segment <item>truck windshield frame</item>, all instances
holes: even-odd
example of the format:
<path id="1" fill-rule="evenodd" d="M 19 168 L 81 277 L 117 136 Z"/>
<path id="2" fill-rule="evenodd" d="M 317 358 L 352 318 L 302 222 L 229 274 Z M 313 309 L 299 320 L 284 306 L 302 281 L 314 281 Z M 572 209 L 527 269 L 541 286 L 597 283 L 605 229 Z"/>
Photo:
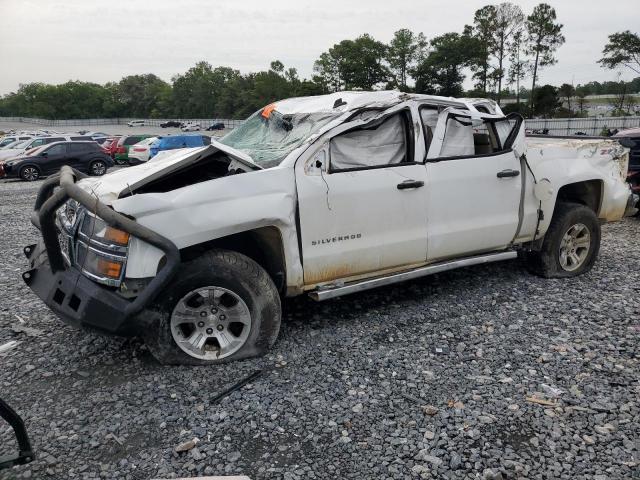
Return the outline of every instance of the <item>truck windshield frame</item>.
<path id="1" fill-rule="evenodd" d="M 330 111 L 306 113 L 283 114 L 274 109 L 265 114 L 267 106 L 251 115 L 247 120 L 220 139 L 220 142 L 245 153 L 258 165 L 263 168 L 271 168 L 277 166 L 294 150 L 331 121 L 336 119 L 343 113 Z"/>

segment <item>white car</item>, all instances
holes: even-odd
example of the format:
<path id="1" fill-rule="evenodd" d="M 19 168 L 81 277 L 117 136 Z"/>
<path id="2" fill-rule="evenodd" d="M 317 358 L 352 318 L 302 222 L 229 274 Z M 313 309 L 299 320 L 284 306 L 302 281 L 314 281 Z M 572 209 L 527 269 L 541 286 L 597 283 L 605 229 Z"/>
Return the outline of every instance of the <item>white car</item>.
<path id="1" fill-rule="evenodd" d="M 15 134 L 17 135 L 10 135 L 4 136 L 0 138 L 0 149 L 1 149 L 9 145 L 18 141 L 22 141 L 27 140 L 33 138 L 33 135 L 20 134 Z"/>
<path id="2" fill-rule="evenodd" d="M 143 336 L 152 353 L 164 363 L 215 364 L 264 354 L 278 336 L 281 319 L 281 298 L 305 294 L 319 301 L 458 268 L 522 257 L 532 271 L 546 278 L 569 278 L 588 272 L 596 261 L 601 239 L 600 223 L 617 221 L 632 210 L 634 196 L 625 180 L 630 152 L 615 140 L 535 139 L 528 144 L 521 115 L 505 115 L 494 101 L 380 91 L 376 92 L 346 92 L 282 100 L 261 109 L 219 141 L 96 178 L 90 177 L 74 182 L 72 170 L 63 166 L 58 194 L 51 184 L 43 185 L 33 214 L 47 242 L 24 248 L 31 265 L 23 275 L 26 283 L 64 322 L 114 334 Z M 76 254 L 65 262 L 61 247 Z M 65 192 L 74 199 L 60 209 Z M 65 231 L 56 231 L 55 214 Z"/>
<path id="3" fill-rule="evenodd" d="M 39 137 L 26 140 L 16 145 L 11 146 L 10 148 L 0 150 L 0 160 L 4 160 L 10 158 L 17 157 L 30 150 L 44 145 L 60 141 L 84 141 L 91 140 L 91 137 L 75 135 L 74 136 L 68 135 L 57 135 L 55 136 Z"/>
<path id="4" fill-rule="evenodd" d="M 145 126 L 145 121 L 143 120 L 132 120 L 134 121 L 130 121 L 126 124 L 130 127 L 138 127 Z"/>
<path id="5" fill-rule="evenodd" d="M 128 156 L 128 160 L 130 165 L 135 165 L 147 162 L 149 159 L 151 146 L 159 137 L 149 137 L 129 147 Z"/>
<path id="6" fill-rule="evenodd" d="M 193 122 L 189 122 L 182 126 L 181 129 L 184 132 L 196 131 L 200 131 L 201 127 L 200 123 Z"/>

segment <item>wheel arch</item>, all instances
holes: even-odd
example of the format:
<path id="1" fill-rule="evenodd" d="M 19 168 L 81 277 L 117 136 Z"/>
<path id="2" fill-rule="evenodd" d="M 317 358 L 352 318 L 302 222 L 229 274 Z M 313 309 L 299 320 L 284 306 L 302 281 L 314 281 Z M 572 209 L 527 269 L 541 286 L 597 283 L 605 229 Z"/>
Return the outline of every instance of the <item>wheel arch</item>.
<path id="1" fill-rule="evenodd" d="M 598 216 L 601 209 L 603 197 L 604 184 L 601 179 L 591 179 L 563 185 L 557 192 L 555 208 L 559 202 L 569 202 L 581 204 L 590 208 Z"/>
<path id="2" fill-rule="evenodd" d="M 240 232 L 183 248 L 180 252 L 182 261 L 191 260 L 212 249 L 219 248 L 230 250 L 246 255 L 260 265 L 269 275 L 280 293 L 285 294 L 287 286 L 287 269 L 282 232 L 276 226 L 265 226 Z"/>

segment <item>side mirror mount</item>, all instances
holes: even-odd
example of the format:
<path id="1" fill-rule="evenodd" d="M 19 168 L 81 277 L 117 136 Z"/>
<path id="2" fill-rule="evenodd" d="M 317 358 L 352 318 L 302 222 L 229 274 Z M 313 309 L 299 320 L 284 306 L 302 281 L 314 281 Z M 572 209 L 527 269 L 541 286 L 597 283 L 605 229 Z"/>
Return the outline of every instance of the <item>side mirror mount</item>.
<path id="1" fill-rule="evenodd" d="M 322 174 L 326 167 L 327 159 L 327 151 L 325 146 L 317 152 L 306 162 L 305 169 L 305 173 L 308 175 L 322 175 Z"/>
<path id="2" fill-rule="evenodd" d="M 44 157 L 47 157 L 48 156 L 48 152 L 43 152 L 41 155 Z"/>

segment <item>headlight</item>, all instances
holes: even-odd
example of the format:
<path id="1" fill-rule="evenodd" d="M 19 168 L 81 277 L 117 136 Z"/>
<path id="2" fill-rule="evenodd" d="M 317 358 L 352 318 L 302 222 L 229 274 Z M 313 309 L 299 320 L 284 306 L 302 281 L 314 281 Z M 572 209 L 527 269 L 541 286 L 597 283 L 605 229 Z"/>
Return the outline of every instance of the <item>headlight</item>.
<path id="1" fill-rule="evenodd" d="M 80 230 L 80 234 L 88 239 L 95 241 L 107 247 L 125 247 L 128 245 L 130 237 L 129 233 L 119 230 L 108 225 L 101 218 L 86 214 L 84 217 Z"/>
<path id="2" fill-rule="evenodd" d="M 107 254 L 96 249 L 81 242 L 78 242 L 77 247 L 76 265 L 86 274 L 90 277 L 107 284 L 116 285 L 119 283 L 124 267 L 125 258 Z"/>
<path id="3" fill-rule="evenodd" d="M 130 237 L 128 233 L 110 226 L 103 220 L 84 210 L 80 216 L 76 246 L 75 265 L 87 276 L 100 283 L 116 287 L 120 285 L 125 269 Z"/>

